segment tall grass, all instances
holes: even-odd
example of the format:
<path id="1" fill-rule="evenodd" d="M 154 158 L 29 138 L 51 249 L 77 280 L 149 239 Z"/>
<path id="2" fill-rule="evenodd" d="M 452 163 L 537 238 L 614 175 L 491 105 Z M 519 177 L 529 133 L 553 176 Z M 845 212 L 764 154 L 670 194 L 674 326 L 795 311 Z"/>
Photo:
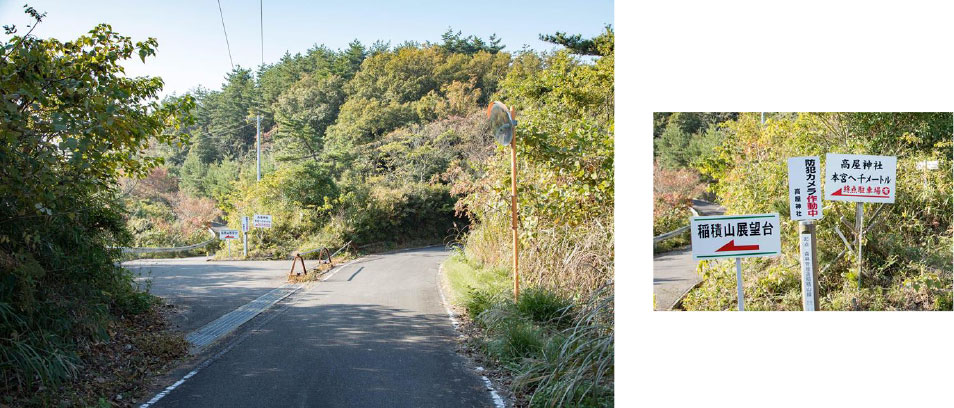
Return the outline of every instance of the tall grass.
<path id="1" fill-rule="evenodd" d="M 613 278 L 614 236 L 612 219 L 608 218 L 577 226 L 557 226 L 536 232 L 530 236 L 523 234 L 520 241 L 519 262 L 521 283 L 527 287 L 541 287 L 578 299 L 584 299 Z M 512 242 L 509 220 L 504 217 L 496 217 L 484 220 L 466 236 L 464 254 L 481 265 L 499 267 L 510 267 Z"/>
<path id="2" fill-rule="evenodd" d="M 614 370 L 614 327 L 613 311 L 614 300 L 613 285 L 609 284 L 594 292 L 581 307 L 572 326 L 562 332 L 544 350 L 543 357 L 530 360 L 525 371 L 515 379 L 517 387 L 536 387 L 530 399 L 530 406 L 611 406 L 613 402 Z"/>
<path id="3" fill-rule="evenodd" d="M 530 406 L 612 406 L 614 398 L 613 381 L 614 363 L 614 287 L 613 282 L 614 236 L 611 218 L 597 220 L 578 226 L 558 226 L 521 236 L 520 268 L 523 291 L 516 303 L 509 294 L 510 274 L 491 273 L 487 271 L 508 271 L 511 250 L 509 220 L 500 217 L 479 223 L 466 237 L 462 256 L 454 257 L 448 264 L 448 277 L 452 285 L 470 287 L 462 301 L 472 319 L 483 331 L 479 344 L 490 358 L 515 375 L 516 392 L 529 397 Z M 495 278 L 495 283 L 482 282 L 480 276 Z M 469 272 L 458 270 L 460 265 L 469 265 Z"/>

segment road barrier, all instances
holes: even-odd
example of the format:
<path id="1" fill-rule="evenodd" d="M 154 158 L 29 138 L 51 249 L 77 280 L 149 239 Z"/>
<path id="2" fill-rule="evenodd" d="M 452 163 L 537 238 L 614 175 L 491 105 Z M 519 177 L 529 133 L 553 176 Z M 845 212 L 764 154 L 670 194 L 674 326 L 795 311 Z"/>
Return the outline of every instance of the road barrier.
<path id="1" fill-rule="evenodd" d="M 289 275 L 293 274 L 300 275 L 303 273 L 307 276 L 307 269 L 304 263 L 303 255 L 307 255 L 318 251 L 319 263 L 322 264 L 329 264 L 333 269 L 334 265 L 332 259 L 332 257 L 336 255 L 347 247 L 351 245 L 352 241 L 349 241 L 332 254 L 329 248 L 324 247 L 312 249 L 307 251 L 296 252 L 292 253 L 293 259 L 293 263 L 289 273 Z M 296 266 L 299 262 L 301 263 L 303 272 L 301 273 L 295 273 Z"/>

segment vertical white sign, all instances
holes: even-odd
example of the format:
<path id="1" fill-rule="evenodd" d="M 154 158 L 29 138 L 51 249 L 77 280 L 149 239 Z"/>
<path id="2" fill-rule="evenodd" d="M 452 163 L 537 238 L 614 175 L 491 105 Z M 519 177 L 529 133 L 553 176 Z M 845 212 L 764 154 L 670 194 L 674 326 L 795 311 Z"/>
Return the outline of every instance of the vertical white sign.
<path id="1" fill-rule="evenodd" d="M 811 234 L 800 234 L 800 243 L 802 275 L 802 283 L 805 295 L 803 298 L 803 307 L 805 311 L 814 311 L 814 275 L 811 242 Z"/>
<path id="2" fill-rule="evenodd" d="M 242 231 L 244 232 L 248 232 L 249 230 L 249 217 L 247 216 L 243 216 L 242 219 Z"/>
<path id="3" fill-rule="evenodd" d="M 795 220 L 816 220 L 822 218 L 822 201 L 820 196 L 821 186 L 820 182 L 821 176 L 819 156 L 809 156 L 807 157 L 793 157 L 788 160 L 790 196 L 790 219 Z"/>
<path id="4" fill-rule="evenodd" d="M 863 202 L 894 203 L 896 190 L 896 168 L 897 160 L 895 156 L 856 155 L 828 153 L 826 160 L 825 200 Z"/>

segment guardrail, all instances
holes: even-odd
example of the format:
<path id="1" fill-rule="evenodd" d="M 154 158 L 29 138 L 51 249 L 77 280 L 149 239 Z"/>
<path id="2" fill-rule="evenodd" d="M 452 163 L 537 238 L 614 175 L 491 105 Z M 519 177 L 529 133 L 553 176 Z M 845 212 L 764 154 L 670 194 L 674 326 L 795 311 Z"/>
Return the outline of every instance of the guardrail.
<path id="1" fill-rule="evenodd" d="M 690 228 L 688 225 L 666 233 L 661 234 L 653 238 L 653 243 L 654 245 L 658 243 L 677 236 Z M 694 208 L 690 206 L 689 208 L 693 216 L 699 216 L 698 211 Z"/>
<path id="2" fill-rule="evenodd" d="M 161 253 L 164 252 L 175 252 L 186 251 L 203 247 L 217 240 L 218 239 L 214 231 L 210 227 L 209 231 L 213 234 L 213 238 L 203 242 L 191 245 L 179 247 L 114 247 L 111 249 L 120 249 L 123 254 Z"/>

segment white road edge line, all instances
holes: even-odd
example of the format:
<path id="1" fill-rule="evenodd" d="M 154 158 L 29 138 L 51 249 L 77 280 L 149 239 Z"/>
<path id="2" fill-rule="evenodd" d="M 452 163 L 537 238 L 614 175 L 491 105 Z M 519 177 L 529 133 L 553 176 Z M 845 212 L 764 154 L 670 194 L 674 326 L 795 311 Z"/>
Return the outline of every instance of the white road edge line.
<path id="1" fill-rule="evenodd" d="M 221 350 L 211 357 L 207 359 L 194 369 L 182 377 L 182 378 L 160 392 L 147 402 L 140 405 L 140 408 L 147 408 L 156 403 L 187 380 L 195 375 L 201 370 L 207 367 L 230 351 L 235 347 L 240 344 L 253 333 L 278 316 L 277 313 L 267 317 L 263 320 L 254 328 L 243 333 L 225 348 Z"/>
<path id="2" fill-rule="evenodd" d="M 443 264 L 441 264 L 438 269 L 437 278 L 438 291 L 443 305 L 448 316 L 455 330 L 462 338 L 463 336 L 459 331 L 459 323 L 451 310 L 444 294 L 441 282 L 441 277 L 443 269 Z M 480 375 L 495 404 L 496 408 L 506 408 L 506 405 L 495 389 L 492 383 L 486 375 Z M 483 367 L 477 367 L 478 371 L 483 371 Z"/>

